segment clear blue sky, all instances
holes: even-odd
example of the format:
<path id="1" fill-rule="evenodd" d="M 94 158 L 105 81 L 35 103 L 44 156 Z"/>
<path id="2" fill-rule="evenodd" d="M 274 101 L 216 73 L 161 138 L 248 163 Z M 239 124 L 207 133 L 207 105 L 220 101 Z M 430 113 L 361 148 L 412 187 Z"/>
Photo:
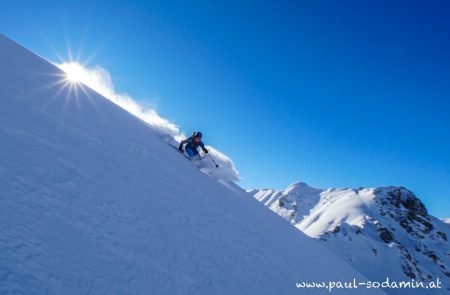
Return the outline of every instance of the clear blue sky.
<path id="1" fill-rule="evenodd" d="M 450 217 L 450 53 L 450 1 L 264 1 L 162 1 L 91 1 L 2 1 L 0 5 L 0 28 L 4 34 L 47 59 L 57 61 L 57 54 L 68 60 L 68 47 L 83 62 L 104 67 L 112 74 L 117 90 L 156 105 L 158 112 L 181 126 L 186 133 L 198 129 L 204 132 L 206 141 L 231 157 L 242 174 L 244 187 L 283 188 L 293 181 L 301 180 L 317 187 L 345 187 L 403 185 L 414 191 L 425 203 L 431 213 L 438 217 Z"/>

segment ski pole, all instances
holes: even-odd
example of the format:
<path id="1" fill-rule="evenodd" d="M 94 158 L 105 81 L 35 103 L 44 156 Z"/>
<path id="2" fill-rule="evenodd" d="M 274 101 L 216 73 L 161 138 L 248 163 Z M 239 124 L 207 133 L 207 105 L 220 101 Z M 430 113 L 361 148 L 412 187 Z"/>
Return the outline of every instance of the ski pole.
<path id="1" fill-rule="evenodd" d="M 219 166 L 208 152 L 208 155 L 214 164 L 215 164 L 216 168 L 220 167 Z"/>

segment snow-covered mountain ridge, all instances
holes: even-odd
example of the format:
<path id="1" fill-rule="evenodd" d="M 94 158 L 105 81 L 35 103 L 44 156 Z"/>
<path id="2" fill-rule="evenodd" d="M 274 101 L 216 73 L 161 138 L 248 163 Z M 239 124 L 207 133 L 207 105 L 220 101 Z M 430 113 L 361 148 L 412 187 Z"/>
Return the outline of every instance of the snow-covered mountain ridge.
<path id="1" fill-rule="evenodd" d="M 446 293 L 450 290 L 450 248 L 449 244 L 450 232 L 449 227 L 442 221 L 429 215 L 423 203 L 410 191 L 402 187 L 365 188 L 353 189 L 316 189 L 300 182 L 290 185 L 286 190 L 249 190 L 251 195 L 303 232 L 317 239 L 325 246 L 348 262 L 366 276 L 372 279 L 380 279 L 387 276 L 399 280 L 414 279 L 420 281 L 427 281 L 440 278 L 445 286 L 441 292 Z M 436 294 L 436 290 L 428 291 L 432 294 Z M 419 294 L 427 293 L 422 289 Z"/>

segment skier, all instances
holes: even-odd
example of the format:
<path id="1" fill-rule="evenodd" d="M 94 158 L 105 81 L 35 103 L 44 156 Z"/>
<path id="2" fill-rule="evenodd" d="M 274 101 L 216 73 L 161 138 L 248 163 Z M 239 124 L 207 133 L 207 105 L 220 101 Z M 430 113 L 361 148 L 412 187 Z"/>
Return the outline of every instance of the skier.
<path id="1" fill-rule="evenodd" d="M 186 145 L 185 150 L 191 159 L 192 158 L 199 155 L 198 149 L 199 145 L 202 149 L 204 153 L 208 153 L 208 151 L 205 147 L 203 142 L 201 140 L 202 136 L 202 132 L 194 132 L 191 137 L 188 138 L 180 142 L 179 149 L 180 152 L 183 152 L 183 145 L 187 144 Z"/>

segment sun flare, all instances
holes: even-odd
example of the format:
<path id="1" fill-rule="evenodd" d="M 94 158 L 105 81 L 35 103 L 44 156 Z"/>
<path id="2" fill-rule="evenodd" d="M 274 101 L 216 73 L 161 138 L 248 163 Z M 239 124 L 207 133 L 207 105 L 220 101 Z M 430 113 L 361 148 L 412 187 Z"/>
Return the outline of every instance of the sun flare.
<path id="1" fill-rule="evenodd" d="M 60 68 L 65 72 L 67 81 L 71 83 L 84 83 L 86 78 L 86 70 L 79 63 L 75 62 L 71 62 L 67 63 L 60 64 Z"/>

